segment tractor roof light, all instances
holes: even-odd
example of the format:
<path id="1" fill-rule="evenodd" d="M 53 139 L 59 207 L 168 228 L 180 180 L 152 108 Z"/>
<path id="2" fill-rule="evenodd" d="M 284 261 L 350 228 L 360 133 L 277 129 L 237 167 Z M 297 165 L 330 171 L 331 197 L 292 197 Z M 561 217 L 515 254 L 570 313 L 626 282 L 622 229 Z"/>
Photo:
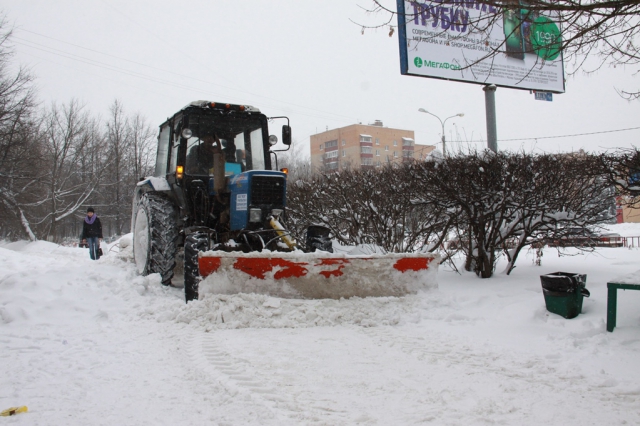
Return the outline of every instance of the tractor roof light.
<path id="1" fill-rule="evenodd" d="M 184 128 L 181 134 L 183 138 L 187 139 L 191 138 L 192 134 L 193 134 L 191 129 L 187 128 Z"/>
<path id="2" fill-rule="evenodd" d="M 269 138 L 269 144 L 272 146 L 276 145 L 278 141 L 278 139 L 276 135 L 270 135 Z"/>
<path id="3" fill-rule="evenodd" d="M 288 168 L 281 168 L 280 171 L 286 175 L 288 175 Z"/>
<path id="4" fill-rule="evenodd" d="M 250 105 L 241 105 L 237 104 L 225 103 L 214 102 L 206 100 L 201 100 L 192 102 L 185 107 L 186 108 L 190 107 L 207 108 L 213 109 L 219 111 L 233 111 L 253 113 L 260 113 L 259 109 Z"/>

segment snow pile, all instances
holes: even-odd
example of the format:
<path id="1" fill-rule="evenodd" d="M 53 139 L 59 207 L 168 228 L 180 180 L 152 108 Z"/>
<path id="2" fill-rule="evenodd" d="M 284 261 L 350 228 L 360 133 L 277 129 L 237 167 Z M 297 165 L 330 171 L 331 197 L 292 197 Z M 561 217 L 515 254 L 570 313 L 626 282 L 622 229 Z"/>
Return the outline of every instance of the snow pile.
<path id="1" fill-rule="evenodd" d="M 161 309 L 147 309 L 140 315 L 144 317 L 153 317 L 160 322 L 173 321 L 201 328 L 207 331 L 217 329 L 260 328 L 302 328 L 322 326 L 354 325 L 368 327 L 387 325 L 397 325 L 408 322 L 417 322 L 420 318 L 418 308 L 424 295 L 416 296 L 396 297 L 306 300 L 282 299 L 260 294 L 248 294 L 243 293 L 234 295 L 208 294 L 201 300 L 179 305 L 172 304 Z"/>
<path id="2" fill-rule="evenodd" d="M 120 259 L 124 261 L 133 262 L 133 234 L 129 233 L 122 237 L 108 248 L 108 254 L 115 254 L 116 258 Z"/>

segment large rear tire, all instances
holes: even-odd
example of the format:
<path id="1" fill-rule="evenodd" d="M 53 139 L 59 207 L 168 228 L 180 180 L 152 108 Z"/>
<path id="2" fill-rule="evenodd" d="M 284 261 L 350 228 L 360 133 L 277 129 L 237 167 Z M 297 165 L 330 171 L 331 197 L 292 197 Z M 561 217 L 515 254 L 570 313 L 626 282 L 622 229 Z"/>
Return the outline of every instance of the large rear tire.
<path id="1" fill-rule="evenodd" d="M 201 278 L 199 272 L 198 257 L 198 253 L 202 251 L 207 251 L 209 247 L 209 238 L 207 234 L 203 232 L 195 232 L 187 236 L 184 246 L 184 282 L 185 298 L 186 302 L 193 300 L 198 300 L 199 294 L 198 288 Z"/>
<path id="2" fill-rule="evenodd" d="M 162 282 L 165 286 L 170 284 L 174 274 L 173 269 L 175 265 L 176 249 L 178 235 L 176 223 L 177 219 L 177 209 L 165 194 L 154 192 L 149 192 L 142 195 L 136 206 L 136 215 L 134 220 L 133 241 L 134 260 L 139 273 L 143 275 L 158 273 L 162 276 Z"/>

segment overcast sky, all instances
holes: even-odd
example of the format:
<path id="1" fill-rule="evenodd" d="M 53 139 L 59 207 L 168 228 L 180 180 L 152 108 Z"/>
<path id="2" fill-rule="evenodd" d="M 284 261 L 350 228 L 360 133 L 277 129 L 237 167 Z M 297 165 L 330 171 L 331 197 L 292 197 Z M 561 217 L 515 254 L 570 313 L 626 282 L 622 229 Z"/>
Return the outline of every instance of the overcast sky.
<path id="1" fill-rule="evenodd" d="M 383 22 L 387 16 L 367 16 L 360 6 L 370 6 L 369 0 L 176 1 L 158 0 L 0 0 L 0 7 L 14 27 L 15 61 L 30 67 L 37 78 L 39 98 L 44 102 L 64 103 L 76 97 L 90 110 L 105 117 L 115 98 L 121 100 L 127 112 L 142 112 L 154 127 L 188 103 L 198 99 L 254 105 L 268 116 L 289 115 L 295 141 L 308 148 L 310 134 L 359 122 L 367 124 L 380 119 L 386 127 L 414 130 L 418 144 L 432 144 L 440 141 L 441 127 L 439 120 L 417 110 L 422 107 L 443 119 L 461 112 L 466 115 L 446 122 L 447 150 L 460 145 L 486 146 L 484 93 L 479 85 L 400 75 L 397 31 L 389 38 L 389 28 L 364 31 L 352 22 Z M 553 102 L 538 101 L 527 91 L 498 88 L 496 98 L 499 149 L 556 152 L 577 150 L 598 151 L 619 147 L 639 146 L 640 130 L 543 139 L 547 137 L 601 132 L 640 127 L 640 102 L 628 102 L 617 95 L 615 88 L 637 90 L 640 82 L 631 69 L 606 69 L 594 75 L 567 77 L 566 94 L 554 95 Z M 279 124 L 271 132 L 279 135 Z"/>

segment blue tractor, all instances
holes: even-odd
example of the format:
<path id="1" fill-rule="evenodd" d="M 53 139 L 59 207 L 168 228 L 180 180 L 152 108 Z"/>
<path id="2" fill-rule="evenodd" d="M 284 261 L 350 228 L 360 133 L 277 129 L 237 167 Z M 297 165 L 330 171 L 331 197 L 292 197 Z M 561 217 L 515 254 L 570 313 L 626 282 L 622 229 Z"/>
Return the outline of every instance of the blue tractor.
<path id="1" fill-rule="evenodd" d="M 277 158 L 272 148 L 279 140 L 268 132 L 268 118 L 255 107 L 204 101 L 195 101 L 186 106 L 160 125 L 155 171 L 153 176 L 141 179 L 135 190 L 132 217 L 134 259 L 138 272 L 144 275 L 159 272 L 165 285 L 171 285 L 177 258 L 184 256 L 184 288 L 186 301 L 198 299 L 198 285 L 200 278 L 198 268 L 199 253 L 214 250 L 242 253 L 261 251 L 291 251 L 297 248 L 307 252 L 317 250 L 332 251 L 328 229 L 316 226 L 308 228 L 304 246 L 299 246 L 282 224 L 285 215 L 287 175 L 284 171 L 272 170 L 272 158 Z M 274 117 L 287 120 L 287 124 L 282 126 L 282 144 L 291 146 L 291 130 L 286 117 Z"/>

